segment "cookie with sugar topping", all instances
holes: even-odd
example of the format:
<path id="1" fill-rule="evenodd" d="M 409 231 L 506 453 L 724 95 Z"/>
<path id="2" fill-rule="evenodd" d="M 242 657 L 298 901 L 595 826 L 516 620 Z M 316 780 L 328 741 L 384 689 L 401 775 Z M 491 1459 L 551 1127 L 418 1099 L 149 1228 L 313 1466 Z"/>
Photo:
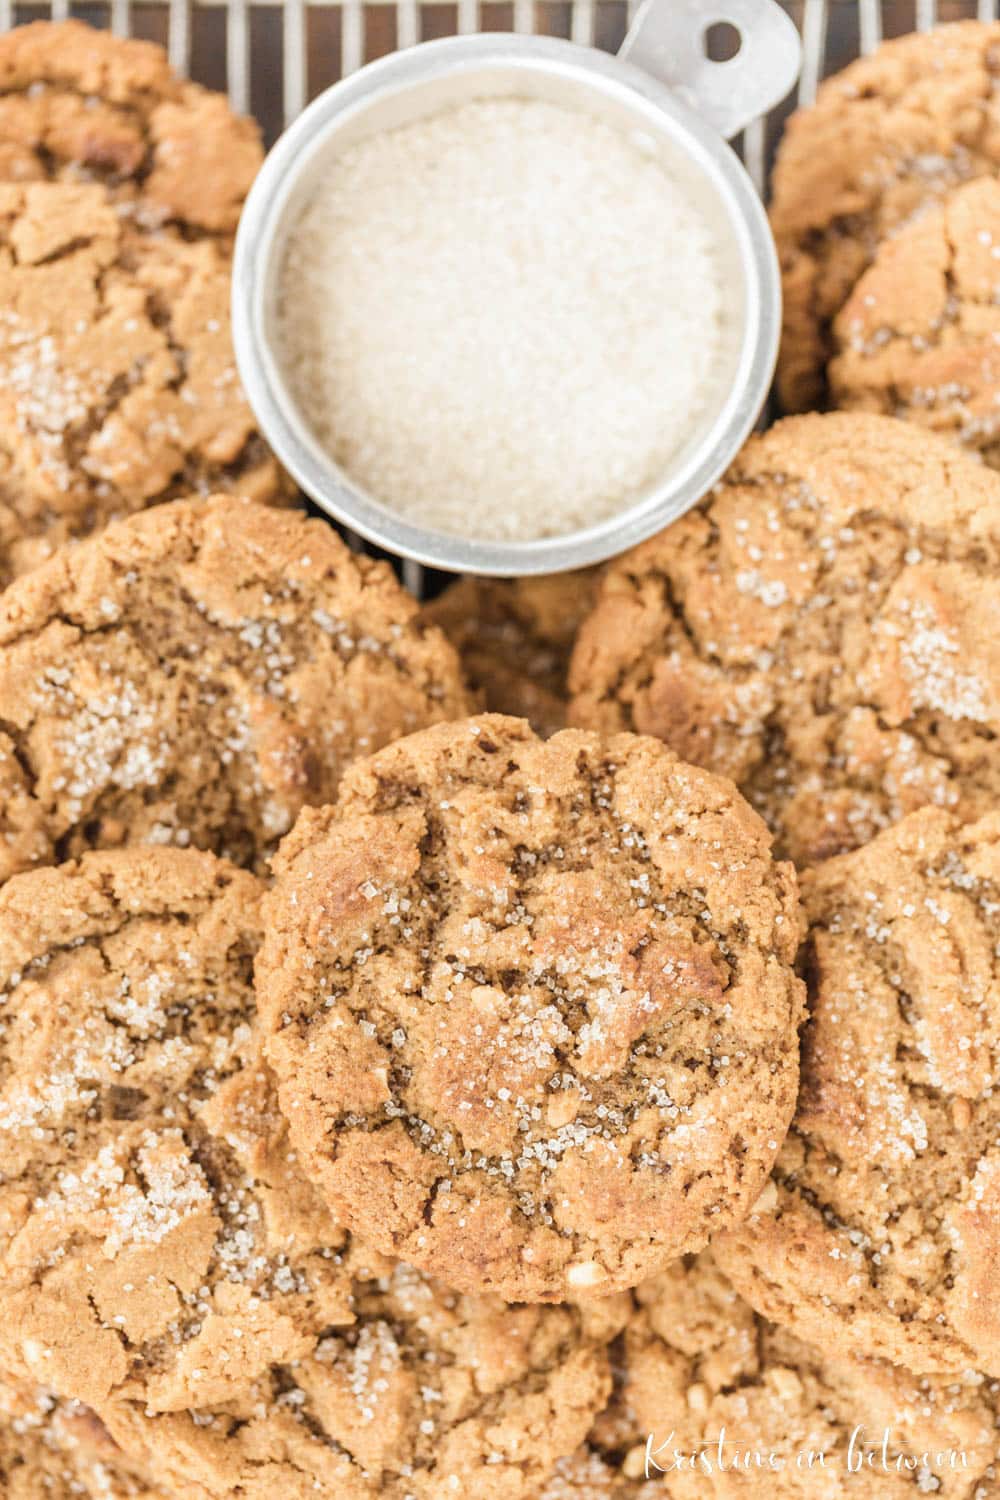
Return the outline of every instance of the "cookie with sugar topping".
<path id="1" fill-rule="evenodd" d="M 826 367 L 831 354 L 831 325 L 881 244 L 929 203 L 970 177 L 995 176 L 1000 165 L 1000 24 L 968 21 L 892 39 L 822 83 L 814 104 L 795 113 L 785 129 L 776 161 L 769 214 L 782 266 L 783 328 L 778 369 L 779 396 L 786 410 L 801 411 L 820 404 L 826 392 Z"/>
<path id="2" fill-rule="evenodd" d="M 600 570 L 591 570 L 508 579 L 466 578 L 454 584 L 424 608 L 424 618 L 440 627 L 458 651 L 468 682 L 487 710 L 525 718 L 544 737 L 566 727 L 568 664 L 577 627 L 592 606 Z"/>
<path id="3" fill-rule="evenodd" d="M 268 502 L 287 502 L 295 493 L 262 440 L 238 379 L 230 334 L 230 267 L 228 250 L 209 238 L 189 240 L 169 229 L 153 233 L 137 229 L 103 183 L 34 182 L 10 184 L 0 182 L 0 575 L 0 586 L 46 558 L 62 543 L 97 530 L 109 520 L 174 497 L 223 490 Z"/>
<path id="4" fill-rule="evenodd" d="M 101 1422 L 78 1412 L 72 1429 L 91 1460 L 111 1457 L 186 1497 L 373 1496 L 441 1500 L 454 1473 L 480 1500 L 517 1500 L 582 1440 L 610 1387 L 604 1346 L 622 1328 L 624 1298 L 587 1307 L 512 1308 L 493 1300 L 463 1298 L 353 1242 L 331 1217 L 297 1162 L 267 1072 L 255 1060 L 251 963 L 259 935 L 261 886 L 253 876 L 199 851 L 157 849 L 90 853 L 77 863 L 16 876 L 0 892 L 0 1351 L 0 1368 L 93 1406 Z"/>
<path id="5" fill-rule="evenodd" d="M 56 181 L 99 181 L 109 186 L 123 211 L 130 211 L 149 227 L 172 223 L 190 235 L 233 234 L 243 202 L 263 157 L 258 128 L 251 120 L 234 115 L 225 96 L 179 78 L 170 67 L 165 50 L 148 42 L 121 38 L 73 20 L 16 26 L 0 38 L 0 181 L 14 183 Z"/>
<path id="6" fill-rule="evenodd" d="M 6 1500 L 96 1500 L 170 1500 L 164 1491 L 129 1462 L 91 1411 L 72 1402 L 66 1403 L 41 1392 L 30 1396 L 13 1389 L 0 1378 L 0 1489 Z"/>
<path id="7" fill-rule="evenodd" d="M 261 887 L 255 877 L 197 850 L 153 849 L 90 853 L 78 862 L 17 876 L 0 891 L 0 1293 L 0 1366 L 14 1377 L 100 1408 L 113 1397 L 168 1411 L 228 1399 L 273 1362 L 309 1353 L 324 1327 L 348 1316 L 349 1290 L 334 1255 L 344 1237 L 297 1170 L 265 1075 L 252 1067 L 252 960 L 259 938 Z"/>
<path id="8" fill-rule="evenodd" d="M 803 866 L 858 845 L 910 811 L 932 803 L 974 818 L 997 804 L 1000 788 L 1000 477 L 943 439 L 893 419 L 854 412 L 789 418 L 747 443 L 716 490 L 696 509 L 609 567 L 594 610 L 579 632 L 570 672 L 571 722 L 608 733 L 626 729 L 658 736 L 689 760 L 732 777 L 775 833 L 777 848 Z"/>
<path id="9" fill-rule="evenodd" d="M 275 1071 L 292 1138 L 333 1209 L 361 1237 L 466 1290 L 538 1301 L 618 1291 L 748 1212 L 763 1185 L 795 1104 L 801 990 L 791 968 L 798 937 L 795 874 L 772 861 L 767 830 L 727 781 L 685 765 L 654 740 L 567 731 L 540 742 L 524 721 L 488 715 L 410 736 L 348 771 L 337 806 L 304 813 L 278 853 L 265 942 L 256 969 L 262 1045 Z"/>
<path id="10" fill-rule="evenodd" d="M 829 367 L 831 397 L 836 407 L 894 415 L 946 436 L 979 453 L 992 468 L 1000 466 L 1000 182 L 983 177 L 958 188 L 882 244 L 833 324 L 834 356 Z"/>
<path id="11" fill-rule="evenodd" d="M 968 1371 L 962 1378 L 917 1375 L 883 1361 L 803 1342 L 786 1330 L 757 1316 L 724 1276 L 710 1251 L 677 1262 L 636 1290 L 636 1310 L 625 1332 L 625 1394 L 633 1427 L 632 1444 L 618 1460 L 620 1473 L 640 1477 L 648 1470 L 652 1487 L 637 1485 L 638 1495 L 669 1492 L 672 1500 L 693 1500 L 707 1495 L 722 1500 L 848 1500 L 906 1500 L 916 1494 L 933 1493 L 943 1500 L 983 1500 L 994 1494 L 1000 1385 Z M 881 1445 L 887 1431 L 887 1458 L 883 1465 Z"/>
<path id="12" fill-rule="evenodd" d="M 455 653 L 439 632 L 416 619 L 417 607 L 386 564 L 353 555 L 327 523 L 235 498 L 165 504 L 113 525 L 15 581 L 3 594 L 0 617 L 0 876 L 93 847 L 160 842 L 201 846 L 259 868 L 305 802 L 329 800 L 349 760 L 402 734 L 464 712 L 467 703 Z"/>
<path id="13" fill-rule="evenodd" d="M 1000 1377 L 1000 1092 L 1000 1001 L 997 984 L 997 952 L 1000 939 L 1000 816 L 995 812 L 967 826 L 937 808 L 915 813 L 862 848 L 809 871 L 802 884 L 809 929 L 803 957 L 810 993 L 810 1015 L 803 1039 L 801 1092 L 793 1127 L 778 1157 L 772 1180 L 747 1223 L 714 1242 L 719 1261 L 741 1291 L 761 1312 L 829 1350 L 876 1354 L 919 1371 L 959 1372 L 976 1368 Z"/>
<path id="14" fill-rule="evenodd" d="M 455 1495 L 480 1500 L 532 1500 L 559 1458 L 577 1448 L 610 1389 L 604 1341 L 622 1325 L 620 1309 L 510 1306 L 494 1298 L 468 1298 L 431 1281 L 408 1266 L 392 1264 L 354 1242 L 339 1257 L 351 1286 L 350 1315 L 328 1330 L 311 1354 L 262 1372 L 237 1399 L 198 1410 L 150 1415 L 133 1404 L 113 1404 L 106 1416 L 111 1432 L 126 1453 L 153 1470 L 184 1500 L 393 1500 L 446 1500 Z"/>
<path id="15" fill-rule="evenodd" d="M 585 1446 L 558 1462 L 549 1480 L 532 1500 L 640 1500 L 644 1492 L 649 1495 L 649 1500 L 654 1500 L 653 1491 L 646 1491 L 643 1482 L 631 1480 L 624 1475 L 618 1467 L 608 1462 L 601 1454 Z"/>

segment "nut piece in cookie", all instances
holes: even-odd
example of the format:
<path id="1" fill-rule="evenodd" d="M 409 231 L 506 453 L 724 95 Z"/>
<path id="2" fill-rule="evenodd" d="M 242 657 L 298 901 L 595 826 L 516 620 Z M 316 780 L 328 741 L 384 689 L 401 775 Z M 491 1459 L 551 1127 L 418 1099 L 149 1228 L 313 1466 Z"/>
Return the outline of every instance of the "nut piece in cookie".
<path id="1" fill-rule="evenodd" d="M 832 400 L 837 407 L 896 415 L 962 443 L 995 468 L 1000 468 L 1000 181 L 982 177 L 949 193 L 946 198 L 880 245 L 871 267 L 862 277 L 834 323 L 835 356 L 829 367 Z"/>
<path id="2" fill-rule="evenodd" d="M 831 326 L 882 241 L 917 214 L 923 206 L 969 178 L 995 175 L 1000 167 L 1000 24 L 965 22 L 893 39 L 821 84 L 815 104 L 795 113 L 784 132 L 775 168 L 770 216 L 782 266 L 783 328 L 778 371 L 779 394 L 786 410 L 800 411 L 821 403 L 825 390 Z"/>
<path id="3" fill-rule="evenodd" d="M 779 850 L 803 866 L 856 846 L 912 810 L 933 803 L 974 818 L 998 803 L 1000 785 L 1000 477 L 943 439 L 888 418 L 850 412 L 787 419 L 747 444 L 721 483 L 700 507 L 608 568 L 592 616 L 581 626 L 571 666 L 571 722 L 607 733 L 627 729 L 660 737 L 685 758 L 730 776 L 774 831 Z"/>
<path id="4" fill-rule="evenodd" d="M 590 1335 L 586 1317 L 574 1307 L 511 1307 L 494 1298 L 467 1298 L 353 1243 L 331 1257 L 350 1287 L 349 1312 L 329 1329 L 311 1352 L 262 1372 L 231 1400 L 197 1410 L 149 1414 L 134 1403 L 115 1403 L 107 1414 L 108 1427 L 125 1452 L 161 1477 L 173 1495 L 209 1500 L 447 1500 L 454 1495 L 476 1500 L 533 1500 L 557 1461 L 580 1444 L 610 1388 L 606 1352 Z"/>
<path id="5" fill-rule="evenodd" d="M 322 1328 L 351 1317 L 342 1277 L 329 1253 L 343 1237 L 307 1183 L 297 1176 L 265 1076 L 249 1068 L 253 998 L 250 967 L 259 938 L 260 886 L 255 877 L 197 850 L 156 849 L 93 853 L 74 863 L 17 876 L 0 891 L 0 1274 L 0 1366 L 17 1378 L 101 1408 L 114 1397 L 160 1412 L 227 1400 L 275 1361 L 311 1351 Z"/>
<path id="6" fill-rule="evenodd" d="M 422 611 L 425 619 L 441 628 L 457 649 L 468 683 L 487 710 L 525 718 L 543 738 L 566 727 L 567 674 L 575 632 L 593 605 L 599 571 L 594 570 L 512 579 L 466 578 L 452 585 Z"/>
<path id="7" fill-rule="evenodd" d="M 624 1392 L 633 1425 L 633 1445 L 621 1461 L 624 1474 L 643 1475 L 649 1454 L 652 1489 L 639 1489 L 651 1497 L 667 1490 L 672 1500 L 808 1500 L 811 1495 L 826 1500 L 905 1500 L 929 1492 L 948 1500 L 992 1497 L 998 1396 L 995 1384 L 969 1372 L 961 1379 L 917 1375 L 874 1358 L 845 1354 L 824 1342 L 813 1347 L 753 1313 L 707 1252 L 692 1260 L 678 1262 L 636 1290 L 636 1311 L 626 1331 Z M 674 1454 L 703 1456 L 712 1466 L 676 1460 Z M 883 1468 L 881 1446 L 886 1430 L 888 1461 Z M 724 1437 L 724 1466 L 718 1463 L 720 1434 Z M 874 1463 L 858 1462 L 874 1449 Z"/>
<path id="8" fill-rule="evenodd" d="M 120 38 L 73 20 L 15 27 L 0 38 L 0 182 L 21 183 L 50 180 L 105 182 L 119 204 L 151 228 L 168 223 L 183 229 L 188 237 L 204 233 L 233 235 L 241 207 L 264 154 L 255 122 L 234 115 L 225 97 L 179 78 L 170 67 L 164 50 L 147 42 Z"/>
<path id="9" fill-rule="evenodd" d="M 0 816 L 0 879 L 33 862 L 121 844 L 168 843 L 205 846 L 258 869 L 305 802 L 329 801 L 348 762 L 404 733 L 465 712 L 465 697 L 455 654 L 439 632 L 416 621 L 417 606 L 385 564 L 352 555 L 327 523 L 233 498 L 159 506 L 112 526 L 22 577 L 7 589 L 0 603 L 0 787 L 7 793 Z"/>
<path id="10" fill-rule="evenodd" d="M 689 767 L 654 740 L 566 731 L 540 742 L 524 721 L 488 715 L 409 737 L 346 773 L 337 806 L 304 814 L 281 847 L 257 979 L 263 1047 L 275 1071 L 291 1135 L 335 1212 L 364 1238 L 463 1289 L 528 1301 L 604 1295 L 626 1287 L 748 1212 L 763 1185 L 795 1104 L 801 989 L 791 970 L 798 935 L 795 879 L 790 866 L 773 864 L 766 830 L 728 781 Z"/>
<path id="11" fill-rule="evenodd" d="M 801 1093 L 792 1130 L 779 1156 L 766 1198 L 744 1226 L 714 1242 L 719 1260 L 744 1295 L 764 1314 L 831 1350 L 876 1354 L 919 1371 L 959 1372 L 976 1368 L 1000 1376 L 1000 993 L 996 976 L 1000 940 L 1000 814 L 966 826 L 939 809 L 924 809 L 860 849 L 809 871 L 802 882 L 810 933 L 804 950 L 811 1014 L 804 1034 Z"/>
<path id="12" fill-rule="evenodd" d="M 263 442 L 237 377 L 230 333 L 230 267 L 228 250 L 211 238 L 189 240 L 168 229 L 152 233 L 139 229 L 102 183 L 0 183 L 0 582 L 0 586 L 51 555 L 59 544 L 96 530 L 108 521 L 168 498 L 224 490 L 266 502 L 289 500 L 293 491 Z"/>

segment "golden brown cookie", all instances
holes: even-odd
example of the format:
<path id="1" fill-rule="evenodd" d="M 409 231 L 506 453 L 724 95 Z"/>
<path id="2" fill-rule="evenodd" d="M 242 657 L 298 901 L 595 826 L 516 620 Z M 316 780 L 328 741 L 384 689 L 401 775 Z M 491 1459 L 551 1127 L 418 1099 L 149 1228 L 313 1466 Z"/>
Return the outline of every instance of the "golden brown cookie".
<path id="1" fill-rule="evenodd" d="M 1000 1376 L 1000 1090 L 1000 993 L 997 986 L 997 952 L 1000 945 L 1000 813 L 966 826 L 939 809 L 924 809 L 859 850 L 818 867 L 803 879 L 809 934 L 803 957 L 810 989 L 810 1017 L 803 1040 L 802 1087 L 795 1121 L 761 1201 L 746 1225 L 714 1242 L 721 1264 L 759 1311 L 830 1350 L 876 1354 L 919 1371 L 960 1372 L 973 1367 Z"/>
<path id="2" fill-rule="evenodd" d="M 654 740 L 564 732 L 543 743 L 522 720 L 486 715 L 410 737 L 348 771 L 337 806 L 303 814 L 275 859 L 276 886 L 256 975 L 263 1047 L 276 1073 L 292 1137 L 335 1212 L 364 1239 L 466 1290 L 530 1301 L 615 1292 L 747 1213 L 761 1188 L 790 1118 L 796 1089 L 800 987 L 790 971 L 798 937 L 794 872 L 771 861 L 769 835 L 730 783 L 683 764 Z"/>
<path id="3" fill-rule="evenodd" d="M 233 115 L 226 97 L 176 77 L 162 48 L 143 41 L 121 39 L 73 20 L 16 27 L 0 38 L 0 182 L 23 183 L 48 180 L 105 182 L 121 206 L 151 227 L 169 222 L 189 232 L 233 234 L 244 199 L 263 157 L 255 123 Z"/>
<path id="4" fill-rule="evenodd" d="M 837 407 L 895 415 L 947 436 L 980 453 L 990 467 L 1000 468 L 1000 181 L 982 178 L 956 189 L 882 244 L 833 324 L 835 356 L 829 367 L 831 398 Z"/>
<path id="5" fill-rule="evenodd" d="M 239 1398 L 207 1409 L 150 1416 L 133 1403 L 111 1407 L 107 1423 L 125 1451 L 151 1468 L 183 1500 L 389 1500 L 448 1500 L 452 1495 L 481 1500 L 529 1500 L 560 1457 L 576 1448 L 608 1393 L 604 1319 L 571 1307 L 509 1307 L 496 1299 L 466 1298 L 353 1244 L 336 1257 L 352 1288 L 349 1308 L 309 1355 L 260 1375 Z"/>
<path id="6" fill-rule="evenodd" d="M 129 1463 L 91 1411 L 41 1393 L 29 1398 L 0 1380 L 0 1492 L 6 1500 L 170 1500 L 166 1493 Z"/>
<path id="7" fill-rule="evenodd" d="M 211 239 L 189 240 L 171 230 L 139 232 L 103 183 L 40 182 L 0 185 L 0 576 L 0 585 L 51 555 L 57 546 L 156 501 L 225 489 L 265 502 L 291 498 L 291 487 L 265 446 L 238 380 L 229 331 L 230 268 L 228 251 Z"/>
<path id="8" fill-rule="evenodd" d="M 719 486 L 698 508 L 609 567 L 594 611 L 580 629 L 570 673 L 572 722 L 608 733 L 626 728 L 661 737 L 684 758 L 730 776 L 773 829 L 779 850 L 804 865 L 862 843 L 878 830 L 924 804 L 937 804 L 973 818 L 998 803 L 1000 785 L 1000 478 L 944 440 L 888 418 L 836 413 L 787 419 L 747 444 Z"/>
<path id="9" fill-rule="evenodd" d="M 439 632 L 415 620 L 417 607 L 385 564 L 351 554 L 327 523 L 229 498 L 163 505 L 114 525 L 14 582 L 0 604 L 0 875 L 94 847 L 157 842 L 203 846 L 259 869 L 304 802 L 329 800 L 348 761 L 403 733 L 464 712 L 465 698 L 455 653 Z"/>
<path id="10" fill-rule="evenodd" d="M 30 1382 L 100 1408 L 114 1395 L 166 1412 L 228 1399 L 276 1360 L 303 1356 L 348 1304 L 343 1275 L 329 1258 L 343 1237 L 294 1167 L 265 1076 L 251 1068 L 252 958 L 259 939 L 260 885 L 253 876 L 199 851 L 152 849 L 91 853 L 79 862 L 17 876 L 0 891 L 0 1296 L 0 1366 L 22 1383 Z"/>
<path id="11" fill-rule="evenodd" d="M 467 681 L 488 711 L 526 718 L 538 734 L 546 736 L 566 727 L 567 671 L 576 629 L 593 605 L 599 571 L 593 570 L 511 579 L 463 578 L 424 608 L 424 618 L 440 627 L 458 650 Z"/>
<path id="12" fill-rule="evenodd" d="M 485 1500 L 515 1500 L 581 1440 L 610 1387 L 603 1345 L 621 1328 L 620 1307 L 520 1309 L 455 1295 L 352 1244 L 327 1213 L 297 1165 L 266 1073 L 252 1062 L 250 965 L 258 936 L 260 886 L 253 877 L 201 852 L 163 849 L 91 853 L 75 864 L 18 876 L 0 891 L 0 1080 L 1 1363 L 21 1381 L 38 1381 L 92 1405 L 129 1461 L 179 1495 L 291 1496 L 299 1493 L 437 1498 L 454 1470 Z"/>
<path id="13" fill-rule="evenodd" d="M 672 1500 L 811 1500 L 904 1500 L 931 1493 L 943 1500 L 983 1500 L 995 1494 L 993 1464 L 998 1448 L 997 1412 L 1000 1387 L 970 1372 L 961 1379 L 920 1377 L 876 1359 L 844 1355 L 824 1345 L 813 1347 L 752 1313 L 707 1252 L 693 1260 L 677 1262 L 636 1291 L 637 1310 L 626 1331 L 627 1391 L 636 1440 L 621 1462 L 621 1472 L 639 1476 L 649 1471 L 652 1488 L 639 1486 L 639 1496 L 669 1495 Z"/>
<path id="14" fill-rule="evenodd" d="M 649 1500 L 657 1500 L 652 1489 L 646 1491 L 643 1483 L 627 1479 L 618 1467 L 609 1463 L 598 1453 L 584 1446 L 568 1457 L 559 1461 L 549 1480 L 537 1494 L 534 1500 L 641 1500 L 644 1492 Z"/>
<path id="15" fill-rule="evenodd" d="M 968 178 L 994 175 L 1000 167 L 1000 24 L 969 21 L 893 39 L 821 84 L 815 104 L 794 114 L 785 130 L 775 167 L 770 215 L 782 265 L 784 322 L 778 374 L 779 393 L 786 410 L 799 411 L 820 403 L 824 395 L 832 323 L 881 243 L 929 202 Z"/>

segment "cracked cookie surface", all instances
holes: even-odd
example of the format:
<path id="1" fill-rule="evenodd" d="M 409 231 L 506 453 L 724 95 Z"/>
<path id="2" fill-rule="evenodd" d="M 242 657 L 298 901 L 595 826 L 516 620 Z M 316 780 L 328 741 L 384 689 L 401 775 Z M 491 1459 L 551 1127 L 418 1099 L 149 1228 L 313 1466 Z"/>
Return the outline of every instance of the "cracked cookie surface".
<path id="1" fill-rule="evenodd" d="M 19 578 L 4 592 L 0 612 L 0 876 L 93 847 L 157 842 L 198 845 L 263 870 L 268 853 L 305 802 L 329 800 L 348 761 L 410 731 L 466 711 L 456 654 L 439 632 L 416 621 L 417 606 L 384 563 L 352 555 L 327 523 L 229 497 L 162 505 L 117 523 Z"/>
<path id="2" fill-rule="evenodd" d="M 794 874 L 771 861 L 767 831 L 728 782 L 683 764 L 655 740 L 564 732 L 543 743 L 519 720 L 489 715 L 410 736 L 346 774 L 337 807 L 305 812 L 275 858 L 277 882 L 256 974 L 263 1046 L 274 1068 L 293 1139 L 337 1214 L 368 1241 L 470 1291 L 494 1291 L 515 1301 L 618 1291 L 748 1211 L 763 1184 L 795 1103 L 800 986 L 790 970 L 798 936 Z"/>
<path id="3" fill-rule="evenodd" d="M 0 892 L 0 1142 L 0 1284 L 3 1294 L 0 1363 L 17 1377 L 89 1403 L 134 1472 L 155 1474 L 170 1494 L 206 1496 L 442 1497 L 454 1472 L 480 1500 L 516 1500 L 580 1442 L 610 1388 L 604 1345 L 622 1326 L 624 1308 L 612 1299 L 592 1308 L 517 1308 L 454 1294 L 352 1242 L 331 1217 L 297 1165 L 267 1072 L 255 1062 L 251 960 L 257 943 L 261 887 L 254 877 L 201 852 L 166 849 L 94 852 L 75 864 L 18 876 Z M 77 1435 L 92 1458 L 100 1458 L 105 1428 L 79 1414 Z"/>
<path id="4" fill-rule="evenodd" d="M 994 469 L 1000 465 L 1000 182 L 984 177 L 954 190 L 944 200 L 880 245 L 870 268 L 864 273 L 834 324 L 834 357 L 829 367 L 832 402 L 840 408 L 891 414 L 951 438 L 979 454 Z"/>
<path id="5" fill-rule="evenodd" d="M 811 1347 L 786 1330 L 757 1317 L 707 1253 L 678 1262 L 636 1290 L 636 1310 L 625 1332 L 625 1397 L 634 1445 L 624 1456 L 622 1472 L 642 1475 L 649 1450 L 651 1487 L 638 1486 L 638 1496 L 668 1492 L 672 1500 L 709 1496 L 724 1500 L 847 1500 L 903 1500 L 932 1492 L 943 1500 L 985 1500 L 996 1495 L 998 1383 L 970 1373 L 960 1379 L 920 1376 L 877 1359 L 844 1355 L 824 1344 Z M 849 1472 L 848 1460 L 870 1450 L 874 1461 Z M 674 1454 L 703 1454 L 710 1465 L 675 1460 Z M 883 1468 L 880 1445 L 887 1428 L 889 1460 Z M 824 1461 L 798 1462 L 798 1455 L 824 1454 Z M 725 1467 L 718 1463 L 720 1434 L 724 1437 Z M 897 1468 L 892 1460 L 901 1453 L 910 1461 Z"/>
<path id="6" fill-rule="evenodd" d="M 276 1359 L 307 1354 L 325 1325 L 343 1313 L 349 1295 L 332 1254 L 342 1235 L 296 1169 L 265 1077 L 251 1067 L 252 960 L 259 938 L 261 886 L 252 875 L 198 851 L 161 849 L 94 852 L 77 862 L 16 877 L 0 891 L 0 1273 L 4 1314 L 0 1331 L 0 1365 L 16 1378 L 100 1408 L 114 1396 L 165 1412 L 230 1398 Z"/>
<path id="7" fill-rule="evenodd" d="M 892 419 L 851 412 L 787 419 L 749 442 L 703 505 L 609 567 L 594 611 L 579 631 L 570 674 L 572 722 L 606 732 L 628 729 L 659 736 L 687 759 L 732 777 L 775 833 L 778 850 L 803 866 L 850 848 L 921 805 L 939 804 L 970 818 L 983 814 L 1000 799 L 1000 585 L 1000 482 L 997 475 L 943 439 Z"/>
<path id="8" fill-rule="evenodd" d="M 449 587 L 423 610 L 424 618 L 441 628 L 457 649 L 468 682 L 486 710 L 526 718 L 537 733 L 545 737 L 566 727 L 568 666 L 576 630 L 594 602 L 599 570 L 591 570 L 513 579 L 465 578 Z"/>
<path id="9" fill-rule="evenodd" d="M 0 1491 L 6 1500 L 95 1500 L 170 1500 L 166 1493 L 133 1468 L 90 1411 L 41 1393 L 29 1398 L 0 1380 Z"/>
<path id="10" fill-rule="evenodd" d="M 351 1299 L 311 1353 L 290 1363 L 276 1364 L 230 1402 L 197 1411 L 146 1415 L 134 1405 L 116 1404 L 106 1414 L 110 1429 L 124 1450 L 153 1469 L 176 1494 L 192 1500 L 437 1500 L 469 1495 L 470 1500 L 531 1500 L 557 1460 L 579 1444 L 610 1389 L 604 1343 L 621 1325 L 621 1311 L 602 1304 L 589 1313 L 575 1307 L 512 1307 L 494 1298 L 467 1298 L 432 1282 L 408 1266 L 394 1265 L 354 1243 L 346 1244 L 336 1258 L 349 1282 Z"/>
<path id="11" fill-rule="evenodd" d="M 94 180 L 106 183 L 123 209 L 129 209 L 149 228 L 171 223 L 189 234 L 233 235 L 245 196 L 264 156 L 255 122 L 233 115 L 226 97 L 179 78 L 170 67 L 164 50 L 148 42 L 119 38 L 74 20 L 16 26 L 0 38 L 0 181 L 11 183 Z"/>
<path id="12" fill-rule="evenodd" d="M 0 184 L 0 586 L 45 559 L 61 544 L 97 529 L 113 518 L 173 497 L 229 490 L 259 501 L 288 501 L 293 492 L 261 438 L 237 377 L 230 333 L 230 266 L 228 252 L 211 239 L 188 241 L 169 229 L 153 233 L 139 230 L 103 184 L 41 183 Z"/>
<path id="13" fill-rule="evenodd" d="M 778 370 L 778 392 L 785 410 L 798 411 L 820 404 L 825 394 L 831 325 L 881 243 L 933 199 L 969 178 L 995 175 L 1000 165 L 1000 24 L 968 21 L 886 41 L 871 55 L 856 61 L 821 85 L 814 105 L 798 111 L 787 124 L 777 156 L 769 214 L 782 266 L 783 328 Z"/>
<path id="14" fill-rule="evenodd" d="M 924 809 L 862 848 L 809 871 L 802 882 L 809 933 L 803 953 L 811 1009 L 803 1038 L 801 1091 L 795 1119 L 761 1203 L 743 1226 L 715 1242 L 717 1256 L 740 1290 L 764 1313 L 826 1348 L 876 1354 L 919 1371 L 983 1370 L 1000 1376 L 1000 1092 L 1000 995 L 997 952 L 1000 935 L 1000 815 L 965 826 L 938 809 Z"/>

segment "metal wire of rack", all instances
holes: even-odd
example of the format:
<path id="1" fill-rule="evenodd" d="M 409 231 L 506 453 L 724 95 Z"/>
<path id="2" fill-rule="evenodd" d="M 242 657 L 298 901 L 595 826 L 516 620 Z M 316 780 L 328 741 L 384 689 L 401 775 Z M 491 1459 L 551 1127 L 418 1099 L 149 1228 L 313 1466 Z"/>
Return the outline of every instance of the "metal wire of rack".
<path id="1" fill-rule="evenodd" d="M 639 0 L 86 0 L 82 3 L 0 0 L 0 31 L 29 20 L 75 16 L 120 35 L 144 37 L 166 47 L 174 67 L 209 87 L 226 91 L 236 111 L 256 115 L 268 144 L 324 88 L 385 53 L 438 37 L 482 31 L 512 31 L 558 36 L 611 51 L 618 50 Z M 947 21 L 971 18 L 997 20 L 1000 0 L 782 0 L 803 36 L 803 63 L 796 95 L 766 117 L 755 120 L 735 143 L 758 190 L 765 193 L 769 162 L 790 109 L 812 101 L 821 78 L 877 47 L 882 39 Z M 420 596 L 424 590 L 423 569 L 409 562 L 403 566 L 405 582 Z"/>

